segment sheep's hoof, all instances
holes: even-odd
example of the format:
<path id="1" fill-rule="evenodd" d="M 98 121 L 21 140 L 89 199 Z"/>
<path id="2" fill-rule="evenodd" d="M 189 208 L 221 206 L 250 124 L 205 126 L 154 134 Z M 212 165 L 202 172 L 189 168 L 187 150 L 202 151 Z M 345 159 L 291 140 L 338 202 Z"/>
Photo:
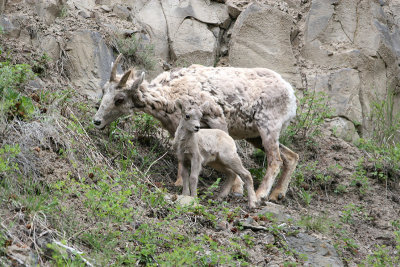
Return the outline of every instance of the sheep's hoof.
<path id="1" fill-rule="evenodd" d="M 269 199 L 270 203 L 271 202 L 277 203 L 284 199 L 284 195 L 281 193 L 277 193 L 279 194 L 271 194 L 270 198 Z"/>
<path id="2" fill-rule="evenodd" d="M 233 192 L 232 195 L 234 197 L 239 198 L 243 197 L 243 193 L 235 192 Z"/>

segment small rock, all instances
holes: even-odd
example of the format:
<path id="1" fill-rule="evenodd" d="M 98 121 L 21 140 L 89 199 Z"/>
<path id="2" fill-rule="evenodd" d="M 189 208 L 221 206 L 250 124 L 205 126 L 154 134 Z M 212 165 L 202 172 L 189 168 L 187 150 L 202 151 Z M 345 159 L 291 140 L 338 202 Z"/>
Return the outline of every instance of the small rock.
<path id="1" fill-rule="evenodd" d="M 226 221 L 219 221 L 216 226 L 216 228 L 215 226 L 216 231 L 224 231 L 228 229 L 229 227 L 229 223 Z"/>
<path id="2" fill-rule="evenodd" d="M 106 12 L 111 12 L 112 10 L 109 6 L 105 5 L 100 6 L 101 9 Z"/>
<path id="3" fill-rule="evenodd" d="M 91 17 L 91 13 L 87 12 L 89 11 L 84 10 L 80 10 L 78 13 L 78 15 L 82 16 L 83 18 L 87 19 Z"/>
<path id="4" fill-rule="evenodd" d="M 119 5 L 115 5 L 112 11 L 120 18 L 126 20 L 130 21 L 131 19 L 131 13 L 127 7 L 125 6 Z"/>
<path id="5" fill-rule="evenodd" d="M 174 202 L 182 206 L 191 206 L 195 207 L 199 205 L 196 201 L 196 198 L 190 196 L 178 195 L 176 201 Z"/>

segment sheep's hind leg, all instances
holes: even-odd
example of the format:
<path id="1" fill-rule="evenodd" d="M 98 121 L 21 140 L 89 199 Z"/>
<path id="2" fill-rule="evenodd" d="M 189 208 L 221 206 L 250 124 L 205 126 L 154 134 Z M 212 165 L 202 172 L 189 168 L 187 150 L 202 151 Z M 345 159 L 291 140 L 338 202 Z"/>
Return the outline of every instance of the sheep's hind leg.
<path id="1" fill-rule="evenodd" d="M 298 154 L 294 152 L 285 146 L 281 144 L 280 145 L 280 153 L 282 157 L 283 161 L 283 163 L 282 172 L 280 177 L 275 188 L 274 189 L 271 193 L 269 199 L 272 201 L 276 202 L 279 200 L 283 199 L 286 195 L 287 190 L 291 179 L 291 177 L 297 165 L 299 158 Z"/>
<path id="2" fill-rule="evenodd" d="M 208 127 L 212 129 L 219 129 L 224 131 L 224 132 L 228 133 L 228 128 L 224 117 L 217 117 L 213 118 L 208 116 L 207 117 L 203 117 L 203 123 Z M 240 177 L 238 176 L 237 175 L 232 186 L 231 190 L 234 195 L 238 197 L 243 196 L 243 187 L 244 183 Z"/>
<path id="3" fill-rule="evenodd" d="M 266 153 L 268 166 L 267 167 L 266 173 L 261 183 L 256 192 L 257 200 L 266 199 L 270 192 L 276 177 L 278 175 L 283 162 L 280 156 L 279 147 L 278 136 L 280 132 L 280 127 L 277 127 L 277 125 L 274 125 L 269 122 L 268 129 L 265 130 L 261 127 L 259 127 L 259 131 L 262 141 L 263 146 Z"/>

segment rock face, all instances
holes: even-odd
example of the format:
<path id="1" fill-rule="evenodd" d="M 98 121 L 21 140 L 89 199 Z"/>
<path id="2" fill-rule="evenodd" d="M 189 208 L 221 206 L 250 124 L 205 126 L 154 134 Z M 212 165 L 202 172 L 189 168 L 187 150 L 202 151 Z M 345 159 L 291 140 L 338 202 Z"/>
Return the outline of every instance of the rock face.
<path id="1" fill-rule="evenodd" d="M 216 57 L 217 50 L 217 39 L 212 32 L 208 29 L 206 24 L 201 23 L 194 19 L 185 19 L 180 25 L 172 39 L 172 44 L 171 49 L 174 57 L 182 64 L 186 64 L 196 62 L 197 64 L 208 65 L 208 66 L 213 65 Z"/>
<path id="2" fill-rule="evenodd" d="M 78 90 L 81 90 L 93 98 L 97 98 L 99 85 L 103 85 L 109 78 L 111 69 L 111 64 L 113 60 L 112 52 L 106 45 L 100 34 L 96 32 L 85 30 L 74 32 L 67 43 L 68 56 L 70 60 L 69 72 L 71 73 L 71 80 Z"/>
<path id="3" fill-rule="evenodd" d="M 287 236 L 288 245 L 293 249 L 299 253 L 307 256 L 307 260 L 305 261 L 304 266 L 326 266 L 339 267 L 344 266 L 339 257 L 336 251 L 332 245 L 325 241 L 316 238 L 312 236 L 305 233 L 300 233 L 296 236 Z"/>
<path id="4" fill-rule="evenodd" d="M 336 110 L 336 115 L 345 117 L 351 121 L 361 125 L 363 135 L 367 136 L 371 130 L 369 120 L 372 102 L 385 97 L 388 90 L 397 90 L 400 71 L 397 63 L 399 54 L 399 40 L 398 36 L 399 26 L 393 19 L 391 4 L 386 6 L 386 13 L 378 1 L 359 1 L 313 0 L 306 20 L 304 32 L 304 45 L 301 50 L 301 56 L 316 68 L 324 69 L 324 76 L 316 82 L 318 90 L 327 92 L 331 98 L 330 103 Z M 307 78 L 311 82 L 314 78 L 310 73 Z M 400 98 L 397 97 L 396 102 L 398 103 Z"/>
<path id="5" fill-rule="evenodd" d="M 374 101 L 385 99 L 388 90 L 399 92 L 400 62 L 400 6 L 395 0 L 378 1 L 374 0 L 357 1 L 349 0 L 312 0 L 306 1 L 284 0 L 280 1 L 266 0 L 261 1 L 237 0 L 216 1 L 204 0 L 90 0 L 86 1 L 70 0 L 24 0 L 37 20 L 49 28 L 56 24 L 54 29 L 35 37 L 37 29 L 31 27 L 21 15 L 15 16 L 0 15 L 0 25 L 7 36 L 22 42 L 36 45 L 56 62 L 63 51 L 63 44 L 67 44 L 70 65 L 66 67 L 74 84 L 90 95 L 100 94 L 100 85 L 105 82 L 112 60 L 110 46 L 115 46 L 109 35 L 129 37 L 133 34 L 144 36 L 154 47 L 154 61 L 170 64 L 174 67 L 182 67 L 195 63 L 209 65 L 216 65 L 222 55 L 224 64 L 239 67 L 265 67 L 277 71 L 298 90 L 313 90 L 326 92 L 336 120 L 333 127 L 347 140 L 357 140 L 357 134 L 366 137 L 371 133 L 371 107 Z M 68 38 L 61 31 L 62 21 L 72 14 L 86 21 L 74 29 Z M 16 4 L 12 1 L 0 0 L 0 14 L 10 8 Z M 400 112 L 400 94 L 394 93 L 394 112 Z M 156 75 L 162 70 L 160 63 L 148 77 Z M 88 24 L 92 28 L 84 29 Z"/>
<path id="6" fill-rule="evenodd" d="M 279 73 L 286 79 L 298 87 L 301 86 L 299 72 L 296 66 L 296 60 L 293 53 L 290 38 L 292 21 L 289 15 L 273 7 L 264 7 L 257 4 L 252 4 L 244 11 L 238 17 L 232 31 L 232 37 L 230 41 L 229 57 L 229 61 L 232 66 L 243 67 L 263 67 L 272 69 Z"/>

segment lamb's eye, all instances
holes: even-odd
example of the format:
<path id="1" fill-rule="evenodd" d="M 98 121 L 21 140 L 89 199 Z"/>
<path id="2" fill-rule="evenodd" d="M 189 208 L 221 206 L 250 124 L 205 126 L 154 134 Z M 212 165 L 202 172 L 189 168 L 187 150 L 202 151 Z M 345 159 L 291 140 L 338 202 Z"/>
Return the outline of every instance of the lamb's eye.
<path id="1" fill-rule="evenodd" d="M 190 115 L 186 115 L 186 117 L 185 115 L 186 119 L 190 119 Z"/>

